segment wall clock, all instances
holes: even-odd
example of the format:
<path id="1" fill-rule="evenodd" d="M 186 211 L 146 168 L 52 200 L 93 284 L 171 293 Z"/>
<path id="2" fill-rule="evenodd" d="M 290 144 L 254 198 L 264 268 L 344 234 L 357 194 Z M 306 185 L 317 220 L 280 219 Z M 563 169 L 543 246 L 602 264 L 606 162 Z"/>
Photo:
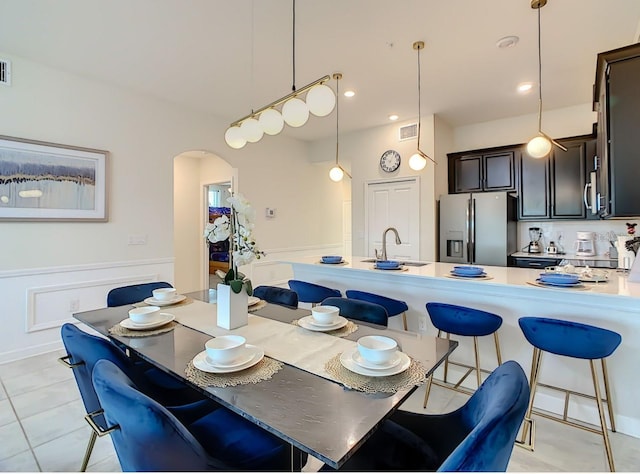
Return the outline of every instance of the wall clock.
<path id="1" fill-rule="evenodd" d="M 380 162 L 380 166 L 382 170 L 389 173 L 395 171 L 399 168 L 401 160 L 400 154 L 394 150 L 387 150 L 381 155 Z"/>

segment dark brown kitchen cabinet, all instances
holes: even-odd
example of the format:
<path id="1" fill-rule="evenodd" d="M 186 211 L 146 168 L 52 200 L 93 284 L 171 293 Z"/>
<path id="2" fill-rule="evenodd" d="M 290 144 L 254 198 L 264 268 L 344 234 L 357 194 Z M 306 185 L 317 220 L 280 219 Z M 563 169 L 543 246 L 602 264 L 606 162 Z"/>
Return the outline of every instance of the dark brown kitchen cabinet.
<path id="1" fill-rule="evenodd" d="M 448 154 L 449 162 L 449 193 L 485 192 L 496 191 L 514 191 L 516 186 L 515 174 L 517 150 L 513 149 L 493 149 L 489 150 Z"/>
<path id="2" fill-rule="evenodd" d="M 549 156 L 544 158 L 532 158 L 523 150 L 518 172 L 519 220 L 558 219 L 586 219 L 586 210 L 583 197 L 587 178 L 587 162 L 592 163 L 595 152 L 595 138 L 591 136 L 572 138 L 558 141 L 567 148 L 566 152 L 555 146 Z"/>

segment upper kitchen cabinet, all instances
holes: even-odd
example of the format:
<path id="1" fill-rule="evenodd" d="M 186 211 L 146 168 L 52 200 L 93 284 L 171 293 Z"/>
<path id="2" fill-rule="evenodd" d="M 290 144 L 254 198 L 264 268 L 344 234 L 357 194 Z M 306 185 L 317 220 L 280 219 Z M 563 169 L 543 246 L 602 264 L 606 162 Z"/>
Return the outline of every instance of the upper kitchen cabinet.
<path id="1" fill-rule="evenodd" d="M 567 153 L 554 146 L 549 156 L 544 158 L 533 158 L 523 151 L 518 169 L 518 190 L 519 200 L 518 219 L 523 220 L 560 219 L 584 219 L 587 215 L 584 199 L 585 187 L 587 183 L 587 171 L 591 169 L 588 164 L 593 162 L 595 152 L 596 140 L 592 135 L 561 140 L 557 140 L 568 149 Z"/>
<path id="2" fill-rule="evenodd" d="M 519 149 L 511 147 L 493 149 L 468 152 L 452 153 L 448 154 L 449 193 L 487 192 L 492 191 L 511 191 L 516 189 L 515 173 L 516 159 L 519 154 Z"/>
<path id="3" fill-rule="evenodd" d="M 598 147 L 599 165 L 597 171 L 597 196 L 599 212 L 602 217 L 631 217 L 640 216 L 640 43 L 599 54 L 597 58 L 596 75 L 594 90 L 594 108 L 598 113 Z"/>

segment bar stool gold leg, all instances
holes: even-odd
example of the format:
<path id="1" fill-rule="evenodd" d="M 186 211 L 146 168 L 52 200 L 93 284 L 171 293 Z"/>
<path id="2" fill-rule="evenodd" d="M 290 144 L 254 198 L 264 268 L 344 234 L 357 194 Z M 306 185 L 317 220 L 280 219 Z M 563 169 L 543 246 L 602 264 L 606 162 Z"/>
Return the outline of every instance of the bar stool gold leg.
<path id="1" fill-rule="evenodd" d="M 604 413 L 604 408 L 602 405 L 602 401 L 599 383 L 594 360 L 590 360 L 591 369 L 595 392 L 600 421 L 602 429 L 602 434 L 605 446 L 606 453 L 610 471 L 615 473 L 613 455 L 608 435 Z"/>
<path id="2" fill-rule="evenodd" d="M 532 418 L 532 414 L 537 383 L 541 360 L 542 351 L 534 346 L 530 379 L 530 398 L 528 408 L 524 420 L 522 437 L 518 443 L 521 446 L 532 451 L 534 450 L 534 444 L 535 430 L 534 421 Z M 527 434 L 530 441 L 527 444 Z"/>
<path id="3" fill-rule="evenodd" d="M 475 359 L 476 370 L 477 382 L 477 387 L 479 388 L 481 384 L 481 376 L 479 358 L 479 353 L 478 340 L 476 336 L 474 336 L 473 339 L 474 343 Z"/>
<path id="4" fill-rule="evenodd" d="M 496 350 L 498 365 L 498 366 L 502 365 L 502 360 L 500 346 L 499 342 L 498 331 L 494 332 L 494 338 Z"/>
<path id="5" fill-rule="evenodd" d="M 604 357 L 601 361 L 603 373 L 605 392 L 610 421 L 611 429 L 612 432 L 616 432 L 614 416 L 613 403 L 610 391 L 610 388 L 608 378 L 608 373 L 606 363 Z"/>
<path id="6" fill-rule="evenodd" d="M 427 404 L 430 393 L 430 391 L 432 383 L 433 374 L 432 374 L 428 377 L 426 387 L 424 400 L 423 404 L 423 408 L 426 409 Z"/>
<path id="7" fill-rule="evenodd" d="M 449 364 L 448 357 L 445 359 L 444 374 L 444 382 L 447 383 L 448 371 Z M 451 340 L 450 339 L 450 335 L 451 334 L 447 333 L 447 341 Z"/>
<path id="8" fill-rule="evenodd" d="M 403 325 L 405 331 L 409 330 L 408 329 L 407 322 L 406 312 L 404 312 L 402 313 Z"/>

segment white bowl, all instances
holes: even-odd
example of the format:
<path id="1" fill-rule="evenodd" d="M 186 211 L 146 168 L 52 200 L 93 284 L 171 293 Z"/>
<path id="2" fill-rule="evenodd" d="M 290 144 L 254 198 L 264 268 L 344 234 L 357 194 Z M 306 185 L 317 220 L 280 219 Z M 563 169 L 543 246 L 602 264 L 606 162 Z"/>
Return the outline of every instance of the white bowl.
<path id="1" fill-rule="evenodd" d="M 320 305 L 321 306 L 316 306 L 311 309 L 312 313 L 312 317 L 317 323 L 322 324 L 330 324 L 336 322 L 339 315 L 339 308 L 335 306 L 331 306 L 327 305 L 324 306 Z"/>
<path id="2" fill-rule="evenodd" d="M 224 335 L 208 340 L 205 344 L 206 356 L 215 364 L 229 364 L 241 356 L 246 345 L 246 340 L 244 337 L 237 335 Z"/>
<path id="3" fill-rule="evenodd" d="M 177 292 L 175 288 L 161 288 L 153 290 L 153 298 L 159 301 L 167 301 L 173 299 L 176 295 Z"/>
<path id="4" fill-rule="evenodd" d="M 140 324 L 143 323 L 149 323 L 153 322 L 159 318 L 160 312 L 160 307 L 156 306 L 146 306 L 142 307 L 139 307 L 132 309 L 128 312 L 130 320 L 136 323 Z"/>
<path id="5" fill-rule="evenodd" d="M 365 336 L 358 339 L 357 344 L 358 350 L 362 358 L 374 364 L 384 364 L 390 361 L 397 351 L 397 342 L 389 337 L 372 335 L 373 336 Z"/>

